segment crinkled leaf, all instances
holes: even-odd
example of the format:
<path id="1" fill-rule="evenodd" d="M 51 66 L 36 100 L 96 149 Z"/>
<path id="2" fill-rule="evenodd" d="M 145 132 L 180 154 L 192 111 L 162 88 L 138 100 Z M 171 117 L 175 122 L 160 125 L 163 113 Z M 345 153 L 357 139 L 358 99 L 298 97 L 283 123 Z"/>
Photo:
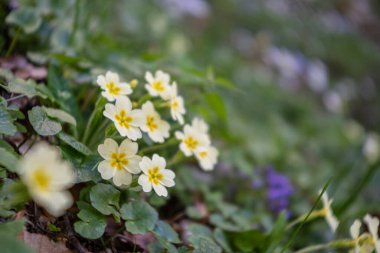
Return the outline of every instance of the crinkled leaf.
<path id="1" fill-rule="evenodd" d="M 43 136 L 54 135 L 60 132 L 62 129 L 61 125 L 57 122 L 50 119 L 48 117 L 45 111 L 40 106 L 36 106 L 29 110 L 28 113 L 29 120 L 35 131 L 39 134 Z"/>
<path id="2" fill-rule="evenodd" d="M 173 245 L 162 237 L 155 234 L 157 241 L 152 242 L 148 247 L 149 252 L 161 252 L 174 253 L 178 253 L 178 251 L 174 245 Z"/>
<path id="3" fill-rule="evenodd" d="M 212 233 L 210 229 L 206 226 L 200 224 L 194 223 L 193 223 L 188 226 L 188 229 L 190 233 L 190 237 L 193 236 L 200 236 L 211 237 L 212 235 Z"/>
<path id="4" fill-rule="evenodd" d="M 102 180 L 99 172 L 97 170 L 97 166 L 102 159 L 102 158 L 97 155 L 91 155 L 86 157 L 82 163 L 75 169 L 76 177 L 76 183 L 92 181 L 96 183 Z"/>
<path id="5" fill-rule="evenodd" d="M 158 214 L 154 208 L 147 203 L 143 201 L 137 201 L 131 202 L 123 205 L 120 211 L 122 218 L 126 220 L 126 224 L 125 225 L 128 231 L 134 234 L 144 234 L 149 231 L 153 229 L 158 219 Z"/>
<path id="6" fill-rule="evenodd" d="M 7 16 L 6 21 L 9 24 L 17 25 L 23 29 L 25 33 L 31 33 L 37 30 L 40 26 L 42 22 L 41 16 L 39 14 L 35 8 L 18 8 L 17 10 L 13 11 Z"/>
<path id="7" fill-rule="evenodd" d="M 2 105 L 0 105 L 0 134 L 10 135 L 14 135 L 17 131 L 17 129 L 15 125 L 13 123 L 14 120 L 12 118 L 10 113 L 8 112 L 6 107 Z"/>
<path id="8" fill-rule="evenodd" d="M 119 208 L 119 204 L 120 192 L 113 186 L 108 184 L 104 184 L 100 183 L 91 188 L 90 195 L 91 202 L 92 206 L 100 212 L 105 215 L 109 215 L 112 214 L 118 216 L 118 213 L 116 208 Z"/>
<path id="9" fill-rule="evenodd" d="M 194 236 L 190 238 L 189 239 L 195 250 L 192 252 L 197 253 L 220 253 L 223 251 L 222 250 L 210 237 L 202 236 Z"/>
<path id="10" fill-rule="evenodd" d="M 12 172 L 16 172 L 17 170 L 18 159 L 18 155 L 17 154 L 2 147 L 0 147 L 0 165 L 1 165 L 7 169 Z"/>
<path id="11" fill-rule="evenodd" d="M 74 223 L 74 230 L 82 236 L 89 239 L 97 239 L 101 237 L 104 233 L 107 224 L 106 221 L 106 217 L 97 211 L 92 207 L 88 204 L 84 202 L 78 202 L 78 206 L 80 209 L 78 216 L 81 220 Z"/>
<path id="12" fill-rule="evenodd" d="M 57 119 L 62 122 L 71 124 L 75 126 L 76 126 L 76 122 L 75 118 L 68 113 L 64 111 L 59 109 L 43 107 L 43 108 L 49 117 L 51 117 Z"/>
<path id="13" fill-rule="evenodd" d="M 73 137 L 69 135 L 62 132 L 61 131 L 58 135 L 59 139 L 60 139 L 67 144 L 79 152 L 85 155 L 89 155 L 92 154 L 91 150 L 85 145 L 82 143 L 78 141 Z"/>
<path id="14" fill-rule="evenodd" d="M 157 221 L 156 225 L 153 231 L 153 233 L 154 233 L 164 238 L 168 241 L 172 243 L 180 243 L 180 241 L 177 232 L 167 223 L 163 221 Z"/>
<path id="15" fill-rule="evenodd" d="M 229 252 L 227 253 L 233 252 L 227 238 L 224 233 L 220 228 L 216 228 L 214 231 L 213 235 L 215 240 L 224 250 L 224 251 Z"/>

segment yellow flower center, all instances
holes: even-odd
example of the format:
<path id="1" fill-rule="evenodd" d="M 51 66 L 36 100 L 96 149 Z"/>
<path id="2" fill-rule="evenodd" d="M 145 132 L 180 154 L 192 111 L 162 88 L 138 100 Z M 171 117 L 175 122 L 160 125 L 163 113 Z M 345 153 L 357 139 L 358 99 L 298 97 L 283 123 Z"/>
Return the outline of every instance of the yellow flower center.
<path id="1" fill-rule="evenodd" d="M 48 191 L 48 190 L 50 186 L 50 181 L 51 179 L 49 175 L 45 172 L 43 168 L 38 168 L 40 169 L 35 170 L 32 177 L 35 187 L 39 189 L 41 191 Z"/>
<path id="2" fill-rule="evenodd" d="M 203 158 L 207 157 L 208 153 L 207 151 L 201 151 L 200 153 L 199 151 L 199 155 L 202 159 Z"/>
<path id="3" fill-rule="evenodd" d="M 153 89 L 159 92 L 161 92 L 165 91 L 165 87 L 162 82 L 163 81 L 157 80 L 159 81 L 154 81 L 152 85 Z"/>
<path id="4" fill-rule="evenodd" d="M 152 184 L 157 185 L 159 184 L 159 181 L 163 179 L 163 174 L 159 173 L 159 167 L 155 166 L 157 167 L 151 168 L 153 169 L 148 170 L 148 179 Z"/>
<path id="5" fill-rule="evenodd" d="M 150 131 L 152 132 L 159 127 L 157 126 L 159 125 L 157 125 L 155 117 L 151 116 L 147 116 L 146 119 L 147 123 L 146 123 Z"/>
<path id="6" fill-rule="evenodd" d="M 129 162 L 127 158 L 125 153 L 112 153 L 111 158 L 111 165 L 112 167 L 118 169 L 116 170 L 121 170 L 125 167 L 123 166 L 127 166 Z"/>
<path id="7" fill-rule="evenodd" d="M 120 87 L 117 87 L 114 82 L 110 82 L 106 84 L 106 89 L 107 87 L 108 93 L 110 93 L 112 95 L 119 95 L 120 89 Z"/>
<path id="8" fill-rule="evenodd" d="M 196 148 L 198 145 L 198 141 L 191 136 L 187 137 L 184 141 L 184 144 L 191 150 L 197 149 Z"/>
<path id="9" fill-rule="evenodd" d="M 174 100 L 171 104 L 172 109 L 175 111 L 178 109 L 179 105 L 177 100 Z"/>
<path id="10" fill-rule="evenodd" d="M 118 115 L 115 115 L 115 118 L 118 123 L 121 127 L 124 127 L 128 129 L 130 128 L 130 123 L 132 122 L 133 118 L 131 116 L 127 116 L 126 112 L 123 110 L 122 109 Z"/>

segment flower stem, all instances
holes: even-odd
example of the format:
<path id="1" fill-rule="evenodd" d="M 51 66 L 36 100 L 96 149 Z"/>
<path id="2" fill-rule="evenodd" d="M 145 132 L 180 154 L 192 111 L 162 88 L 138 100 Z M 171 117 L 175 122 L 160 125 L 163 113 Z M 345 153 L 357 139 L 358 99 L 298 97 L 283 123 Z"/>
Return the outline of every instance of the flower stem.
<path id="1" fill-rule="evenodd" d="M 327 244 L 321 244 L 309 246 L 295 252 L 296 253 L 302 253 L 313 252 L 319 250 L 325 249 L 340 248 L 351 248 L 355 246 L 355 242 L 352 240 L 348 240 L 345 239 L 341 240 L 333 241 Z"/>
<path id="2" fill-rule="evenodd" d="M 300 216 L 299 217 L 291 222 L 287 225 L 286 229 L 290 229 L 294 226 L 300 223 L 305 219 L 306 215 L 306 214 Z M 308 221 L 310 221 L 316 218 L 324 216 L 323 215 L 323 209 L 315 211 L 313 211 L 308 218 L 307 222 Z"/>
<path id="3" fill-rule="evenodd" d="M 174 138 L 172 138 L 167 141 L 167 142 L 160 144 L 144 148 L 141 149 L 139 153 L 141 155 L 143 155 L 147 153 L 152 153 L 150 152 L 161 150 L 174 145 L 178 144 L 178 140 Z"/>
<path id="4" fill-rule="evenodd" d="M 19 26 L 16 31 L 14 36 L 13 37 L 10 45 L 5 55 L 5 57 L 6 57 L 10 56 L 15 46 L 19 35 L 21 31 L 21 29 Z"/>

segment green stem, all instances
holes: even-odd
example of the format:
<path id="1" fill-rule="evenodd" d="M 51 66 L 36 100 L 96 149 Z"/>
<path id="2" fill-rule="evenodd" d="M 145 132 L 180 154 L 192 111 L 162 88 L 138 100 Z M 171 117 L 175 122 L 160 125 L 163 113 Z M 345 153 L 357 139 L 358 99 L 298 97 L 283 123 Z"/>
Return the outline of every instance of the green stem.
<path id="1" fill-rule="evenodd" d="M 295 252 L 296 253 L 303 253 L 312 252 L 324 249 L 341 248 L 350 248 L 355 247 L 355 242 L 352 240 L 348 240 L 345 239 L 341 240 L 333 241 L 327 244 L 321 244 L 309 246 Z"/>
<path id="2" fill-rule="evenodd" d="M 310 215 L 311 215 L 318 204 L 322 196 L 327 189 L 332 180 L 332 176 L 328 181 L 319 195 L 315 203 L 309 212 L 304 218 L 297 228 L 293 233 L 290 239 L 281 250 L 281 253 L 285 252 L 288 247 L 289 249 L 289 247 L 301 229 L 302 227 L 306 222 Z"/>
<path id="3" fill-rule="evenodd" d="M 179 149 L 175 155 L 174 155 L 172 159 L 170 159 L 167 165 L 169 167 L 174 165 L 180 162 L 185 158 L 183 154 Z"/>
<path id="4" fill-rule="evenodd" d="M 80 7 L 80 0 L 76 0 L 75 5 L 75 11 L 74 15 L 73 26 L 72 31 L 70 37 L 70 45 L 72 45 L 74 41 L 75 36 L 78 26 L 79 21 Z"/>
<path id="5" fill-rule="evenodd" d="M 296 253 L 304 253 L 311 252 L 323 249 L 327 249 L 331 247 L 330 246 L 329 244 L 321 244 L 317 245 L 309 246 L 295 252 Z"/>
<path id="6" fill-rule="evenodd" d="M 304 220 L 307 215 L 308 214 L 306 214 L 299 216 L 299 217 L 291 222 L 287 225 L 286 229 L 290 229 L 294 226 L 300 223 Z M 314 219 L 319 217 L 323 217 L 324 215 L 323 209 L 320 210 L 312 212 L 309 217 L 307 221 L 309 222 L 310 221 Z"/>
<path id="7" fill-rule="evenodd" d="M 5 57 L 11 56 L 10 55 L 12 52 L 15 46 L 19 35 L 21 31 L 21 29 L 19 26 L 16 31 L 14 36 L 13 37 L 10 45 L 5 55 Z"/>
<path id="8" fill-rule="evenodd" d="M 137 107 L 140 107 L 142 104 L 148 100 L 149 100 L 153 97 L 150 96 L 150 94 L 147 94 L 143 96 L 139 99 L 137 103 Z"/>
<path id="9" fill-rule="evenodd" d="M 150 152 L 161 150 L 174 145 L 178 144 L 178 140 L 175 138 L 171 138 L 166 142 L 161 144 L 155 145 L 141 149 L 139 153 L 141 155 L 143 155 L 147 153 L 152 153 Z"/>
<path id="10" fill-rule="evenodd" d="M 340 205 L 336 208 L 336 215 L 340 215 L 350 207 L 355 201 L 359 195 L 368 184 L 372 178 L 373 178 L 375 173 L 376 173 L 380 166 L 380 161 L 377 161 L 377 162 L 370 166 L 369 167 L 361 181 L 360 181 L 353 187 L 351 192 L 346 196 L 348 196 L 346 200 Z"/>

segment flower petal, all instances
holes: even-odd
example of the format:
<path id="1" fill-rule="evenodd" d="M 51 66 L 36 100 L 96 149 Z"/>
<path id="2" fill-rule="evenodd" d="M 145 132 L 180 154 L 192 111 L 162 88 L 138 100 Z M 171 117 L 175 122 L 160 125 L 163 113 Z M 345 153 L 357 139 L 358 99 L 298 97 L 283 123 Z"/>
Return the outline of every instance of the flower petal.
<path id="1" fill-rule="evenodd" d="M 105 138 L 104 144 L 100 144 L 98 147 L 98 151 L 101 156 L 105 159 L 110 159 L 112 154 L 112 153 L 116 153 L 118 150 L 118 144 L 112 139 L 111 138 L 107 138 L 106 140 Z"/>

